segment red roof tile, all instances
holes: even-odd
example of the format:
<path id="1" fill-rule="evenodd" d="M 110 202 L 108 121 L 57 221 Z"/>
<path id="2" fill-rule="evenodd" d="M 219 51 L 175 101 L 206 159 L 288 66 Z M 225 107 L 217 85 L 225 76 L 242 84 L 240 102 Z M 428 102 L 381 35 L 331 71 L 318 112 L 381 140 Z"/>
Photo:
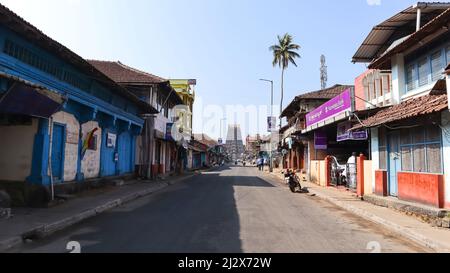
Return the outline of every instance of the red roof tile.
<path id="1" fill-rule="evenodd" d="M 373 116 L 365 120 L 360 124 L 356 125 L 353 129 L 358 129 L 364 127 L 370 128 L 379 126 L 379 125 L 391 123 L 397 121 L 404 119 L 410 118 L 442 111 L 448 107 L 448 101 L 447 94 L 431 94 L 411 99 L 401 103 L 380 111 Z"/>
<path id="2" fill-rule="evenodd" d="M 194 134 L 194 139 L 199 142 L 210 147 L 216 146 L 219 143 L 207 135 L 202 133 L 203 134 Z"/>
<path id="3" fill-rule="evenodd" d="M 153 84 L 168 82 L 168 80 L 134 68 L 128 66 L 123 64 L 119 61 L 107 61 L 91 60 L 87 61 L 100 71 L 116 82 L 121 84 L 128 83 Z"/>

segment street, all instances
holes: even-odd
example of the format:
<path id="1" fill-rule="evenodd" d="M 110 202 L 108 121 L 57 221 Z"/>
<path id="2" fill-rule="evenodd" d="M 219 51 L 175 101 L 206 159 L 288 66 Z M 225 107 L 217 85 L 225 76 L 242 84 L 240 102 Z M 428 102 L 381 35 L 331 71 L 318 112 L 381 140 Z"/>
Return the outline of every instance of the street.
<path id="1" fill-rule="evenodd" d="M 77 225 L 72 228 L 45 239 L 32 242 L 11 252 L 68 252 L 66 246 L 68 242 L 75 241 L 80 244 L 82 253 L 99 252 L 117 252 L 210 253 L 253 253 L 258 252 L 281 253 L 302 253 L 306 252 L 321 253 L 329 252 L 336 253 L 346 252 L 357 253 L 371 252 L 370 246 L 379 246 L 381 252 L 426 252 L 427 250 L 391 234 L 380 227 L 342 210 L 327 202 L 306 194 L 293 194 L 279 181 L 260 172 L 255 167 L 227 166 L 215 171 L 211 171 L 174 185 L 154 194 L 105 213 Z"/>

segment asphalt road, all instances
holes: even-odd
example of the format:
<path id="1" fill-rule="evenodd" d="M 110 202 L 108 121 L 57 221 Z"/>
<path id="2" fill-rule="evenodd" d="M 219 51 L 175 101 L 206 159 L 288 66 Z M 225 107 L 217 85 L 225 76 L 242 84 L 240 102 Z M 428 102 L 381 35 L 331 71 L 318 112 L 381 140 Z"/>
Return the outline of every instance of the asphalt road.
<path id="1" fill-rule="evenodd" d="M 252 253 L 257 252 L 286 253 L 310 252 L 317 253 L 327 252 L 338 253 L 342 252 L 361 253 L 369 253 L 368 246 L 374 245 L 380 247 L 381 252 L 422 252 L 426 250 L 408 241 L 402 239 L 377 226 L 336 207 L 329 203 L 307 194 L 293 194 L 283 185 L 257 171 L 255 167 L 240 167 L 230 166 L 217 171 L 203 174 L 167 188 L 157 193 L 108 212 L 86 221 L 46 239 L 29 243 L 20 249 L 13 250 L 19 252 L 67 252 L 66 246 L 69 241 L 77 241 L 81 246 L 81 252 L 157 252 L 196 253 L 201 252 Z"/>

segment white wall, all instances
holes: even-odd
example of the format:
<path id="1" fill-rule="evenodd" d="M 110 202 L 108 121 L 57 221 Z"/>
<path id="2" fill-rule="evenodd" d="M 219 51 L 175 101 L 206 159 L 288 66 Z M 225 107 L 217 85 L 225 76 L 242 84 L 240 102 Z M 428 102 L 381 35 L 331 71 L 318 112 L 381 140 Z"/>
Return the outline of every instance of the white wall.
<path id="1" fill-rule="evenodd" d="M 93 129 L 98 128 L 98 129 L 94 134 L 97 138 L 97 145 L 96 150 L 87 150 L 81 163 L 81 168 L 85 179 L 98 177 L 100 172 L 100 158 L 102 135 L 102 131 L 97 122 L 93 121 L 90 121 L 82 125 L 82 129 L 83 141 L 87 137 L 88 133 L 92 131 Z"/>
<path id="2" fill-rule="evenodd" d="M 66 182 L 75 180 L 77 171 L 77 167 L 79 139 L 79 124 L 75 117 L 71 114 L 62 111 L 53 115 L 53 122 L 61 123 L 66 125 L 66 141 L 65 145 L 64 166 L 64 181 Z"/>
<path id="3" fill-rule="evenodd" d="M 379 152 L 378 150 L 379 146 L 378 135 L 379 131 L 378 128 L 372 128 L 371 131 L 371 155 L 372 167 L 371 171 L 372 175 L 372 190 L 374 193 L 375 189 L 375 171 L 379 169 Z"/>
<path id="4" fill-rule="evenodd" d="M 31 172 L 32 158 L 34 139 L 38 126 L 38 119 L 32 118 L 32 124 L 27 126 L 0 126 L 0 180 L 19 181 L 24 181 L 29 176 Z"/>
<path id="5" fill-rule="evenodd" d="M 406 80 L 405 79 L 405 75 L 404 58 L 403 54 L 398 54 L 393 57 L 391 62 L 392 70 L 392 104 L 397 104 L 401 102 L 401 96 L 405 87 Z"/>
<path id="6" fill-rule="evenodd" d="M 445 191 L 445 200 L 447 204 L 450 204 L 450 160 L 448 160 L 448 158 L 450 154 L 450 111 L 446 110 L 442 112 L 441 120 L 442 124 L 442 128 L 443 150 L 443 156 L 444 156 L 443 160 L 445 187 L 444 185 Z"/>

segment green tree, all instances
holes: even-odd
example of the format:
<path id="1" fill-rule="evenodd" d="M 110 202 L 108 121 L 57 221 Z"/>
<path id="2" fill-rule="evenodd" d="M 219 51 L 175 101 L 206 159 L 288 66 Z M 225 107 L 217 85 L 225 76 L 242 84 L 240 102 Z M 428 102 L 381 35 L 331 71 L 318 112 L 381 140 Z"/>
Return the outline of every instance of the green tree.
<path id="1" fill-rule="evenodd" d="M 295 59 L 301 57 L 297 52 L 301 47 L 293 42 L 293 37 L 287 33 L 282 36 L 278 35 L 278 43 L 270 47 L 269 50 L 273 52 L 274 59 L 273 60 L 273 67 L 278 66 L 282 69 L 281 78 L 281 94 L 280 111 L 280 115 L 283 110 L 284 88 L 284 72 L 288 67 L 290 63 L 297 67 Z M 281 125 L 281 115 L 280 117 L 280 127 Z"/>

